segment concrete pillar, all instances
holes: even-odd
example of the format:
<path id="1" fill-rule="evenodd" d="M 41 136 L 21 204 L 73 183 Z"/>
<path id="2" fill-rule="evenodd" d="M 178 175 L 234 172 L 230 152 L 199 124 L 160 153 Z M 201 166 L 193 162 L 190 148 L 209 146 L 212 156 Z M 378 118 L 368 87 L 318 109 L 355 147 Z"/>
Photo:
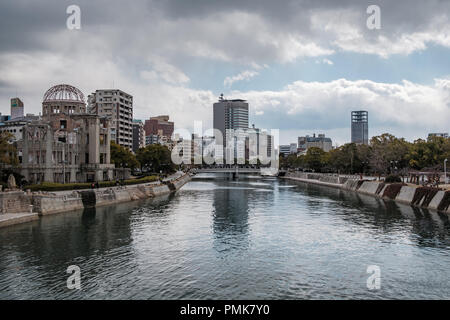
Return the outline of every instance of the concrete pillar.
<path id="1" fill-rule="evenodd" d="M 111 163 L 110 152 L 111 134 L 111 121 L 107 120 L 106 123 L 107 130 L 106 139 L 106 157 L 105 155 L 106 160 L 105 162 L 106 164 L 110 164 Z M 111 179 L 112 181 L 112 178 Z"/>
<path id="2" fill-rule="evenodd" d="M 103 171 L 101 170 L 96 170 L 95 172 L 95 176 L 94 180 L 97 182 L 99 181 L 103 181 Z"/>
<path id="3" fill-rule="evenodd" d="M 112 181 L 114 178 L 114 174 L 112 169 L 109 169 L 108 172 L 108 180 Z"/>
<path id="4" fill-rule="evenodd" d="M 100 131 L 99 120 L 98 118 L 88 119 L 88 123 L 89 129 L 88 127 L 89 137 L 89 163 L 93 164 L 97 164 L 100 162 L 100 158 L 99 133 Z"/>
<path id="5" fill-rule="evenodd" d="M 78 182 L 76 180 L 76 170 L 75 168 L 71 168 L 70 171 L 70 178 L 69 182 L 72 183 Z"/>
<path id="6" fill-rule="evenodd" d="M 28 160 L 29 158 L 29 137 L 28 130 L 30 130 L 28 126 L 26 124 L 23 128 L 22 133 L 22 156 L 21 173 L 26 181 L 30 181 L 30 177 L 29 170 L 26 168 L 29 162 Z"/>
<path id="7" fill-rule="evenodd" d="M 53 147 L 53 132 L 50 126 L 48 125 L 43 129 L 45 136 L 45 148 L 43 148 L 47 151 L 45 152 L 44 179 L 45 182 L 54 182 L 53 168 L 54 164 L 52 161 Z"/>

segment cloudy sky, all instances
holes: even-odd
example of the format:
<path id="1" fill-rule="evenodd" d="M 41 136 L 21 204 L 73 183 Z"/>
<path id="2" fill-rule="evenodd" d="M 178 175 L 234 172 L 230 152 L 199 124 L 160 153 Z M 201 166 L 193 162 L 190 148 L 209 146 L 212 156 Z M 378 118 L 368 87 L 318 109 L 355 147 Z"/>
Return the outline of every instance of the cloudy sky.
<path id="1" fill-rule="evenodd" d="M 134 118 L 142 119 L 161 114 L 169 114 L 178 128 L 192 129 L 195 120 L 202 120 L 206 128 L 212 127 L 212 104 L 222 92 L 226 98 L 246 98 L 250 105 L 250 122 L 261 128 L 280 128 L 280 143 L 295 142 L 298 135 L 324 133 L 339 145 L 350 141 L 350 110 L 369 110 L 369 135 L 389 132 L 410 140 L 425 136 L 430 132 L 450 132 L 450 1 L 428 0 L 367 1 L 362 0 L 292 1 L 256 0 L 191 0 L 125 1 L 103 0 L 70 1 L 2 0 L 0 4 L 0 113 L 9 114 L 9 99 L 17 95 L 23 99 L 27 113 L 40 113 L 43 93 L 54 84 L 67 83 L 80 88 L 86 96 L 96 89 L 118 87 L 134 96 Z M 81 8 L 81 30 L 71 30 L 66 27 L 67 7 L 74 4 Z M 377 4 L 381 10 L 381 29 L 367 29 L 367 6 Z"/>

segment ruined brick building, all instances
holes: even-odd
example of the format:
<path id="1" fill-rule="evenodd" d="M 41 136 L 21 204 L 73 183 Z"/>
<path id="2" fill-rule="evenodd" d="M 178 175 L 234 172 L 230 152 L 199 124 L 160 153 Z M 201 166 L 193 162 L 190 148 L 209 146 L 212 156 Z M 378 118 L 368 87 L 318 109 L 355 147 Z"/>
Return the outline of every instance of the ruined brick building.
<path id="1" fill-rule="evenodd" d="M 73 86 L 62 84 L 50 88 L 44 95 L 42 106 L 42 119 L 38 121 L 33 121 L 25 125 L 23 129 L 23 139 L 17 142 L 21 165 L 21 173 L 29 183 L 52 182 L 63 183 L 101 181 L 114 179 L 114 166 L 110 160 L 110 118 L 86 113 L 86 106 L 83 93 Z"/>

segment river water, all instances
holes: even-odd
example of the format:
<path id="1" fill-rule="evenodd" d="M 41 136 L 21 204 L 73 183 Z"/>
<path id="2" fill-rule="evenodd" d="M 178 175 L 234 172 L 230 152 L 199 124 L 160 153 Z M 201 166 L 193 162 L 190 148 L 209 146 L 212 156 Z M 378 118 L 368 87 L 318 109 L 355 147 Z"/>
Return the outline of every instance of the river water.
<path id="1" fill-rule="evenodd" d="M 203 174 L 196 177 L 175 194 L 166 197 L 44 217 L 38 221 L 0 229 L 0 299 L 380 299 L 450 298 L 450 226 L 448 216 L 329 187 L 309 185 L 299 182 L 249 176 L 233 180 L 224 176 Z M 81 290 L 69 290 L 66 285 L 69 265 L 77 265 L 81 271 Z M 367 289 L 368 265 L 380 269 L 380 289 Z"/>

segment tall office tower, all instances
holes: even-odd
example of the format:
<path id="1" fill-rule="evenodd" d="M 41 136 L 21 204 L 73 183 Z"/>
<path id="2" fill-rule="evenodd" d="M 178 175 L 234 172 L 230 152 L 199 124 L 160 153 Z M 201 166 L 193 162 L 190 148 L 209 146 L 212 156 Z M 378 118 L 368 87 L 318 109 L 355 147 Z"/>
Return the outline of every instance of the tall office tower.
<path id="1" fill-rule="evenodd" d="M 12 119 L 22 118 L 24 115 L 24 105 L 22 101 L 18 98 L 17 97 L 11 99 L 11 119 L 14 120 Z"/>
<path id="2" fill-rule="evenodd" d="M 270 158 L 271 158 L 273 153 L 274 153 L 274 136 L 267 134 L 267 157 Z"/>
<path id="3" fill-rule="evenodd" d="M 368 111 L 351 111 L 351 142 L 358 144 L 364 144 L 368 145 Z"/>
<path id="4" fill-rule="evenodd" d="M 221 131 L 224 140 L 222 145 L 226 146 L 226 130 L 229 129 L 248 129 L 249 116 L 248 118 L 249 105 L 246 100 L 238 99 L 228 100 L 224 99 L 222 94 L 219 98 L 218 102 L 214 103 L 213 108 L 213 128 Z"/>
<path id="5" fill-rule="evenodd" d="M 135 154 L 140 148 L 146 147 L 145 146 L 145 135 L 144 126 L 141 120 L 133 120 L 133 125 L 132 123 L 133 129 L 133 145 L 132 149 Z"/>
<path id="6" fill-rule="evenodd" d="M 88 96 L 88 107 L 89 113 L 110 117 L 111 121 L 111 140 L 122 146 L 126 147 L 131 150 L 133 145 L 133 132 L 132 128 L 133 110 L 133 97 L 123 91 L 116 89 L 100 89 Z"/>

